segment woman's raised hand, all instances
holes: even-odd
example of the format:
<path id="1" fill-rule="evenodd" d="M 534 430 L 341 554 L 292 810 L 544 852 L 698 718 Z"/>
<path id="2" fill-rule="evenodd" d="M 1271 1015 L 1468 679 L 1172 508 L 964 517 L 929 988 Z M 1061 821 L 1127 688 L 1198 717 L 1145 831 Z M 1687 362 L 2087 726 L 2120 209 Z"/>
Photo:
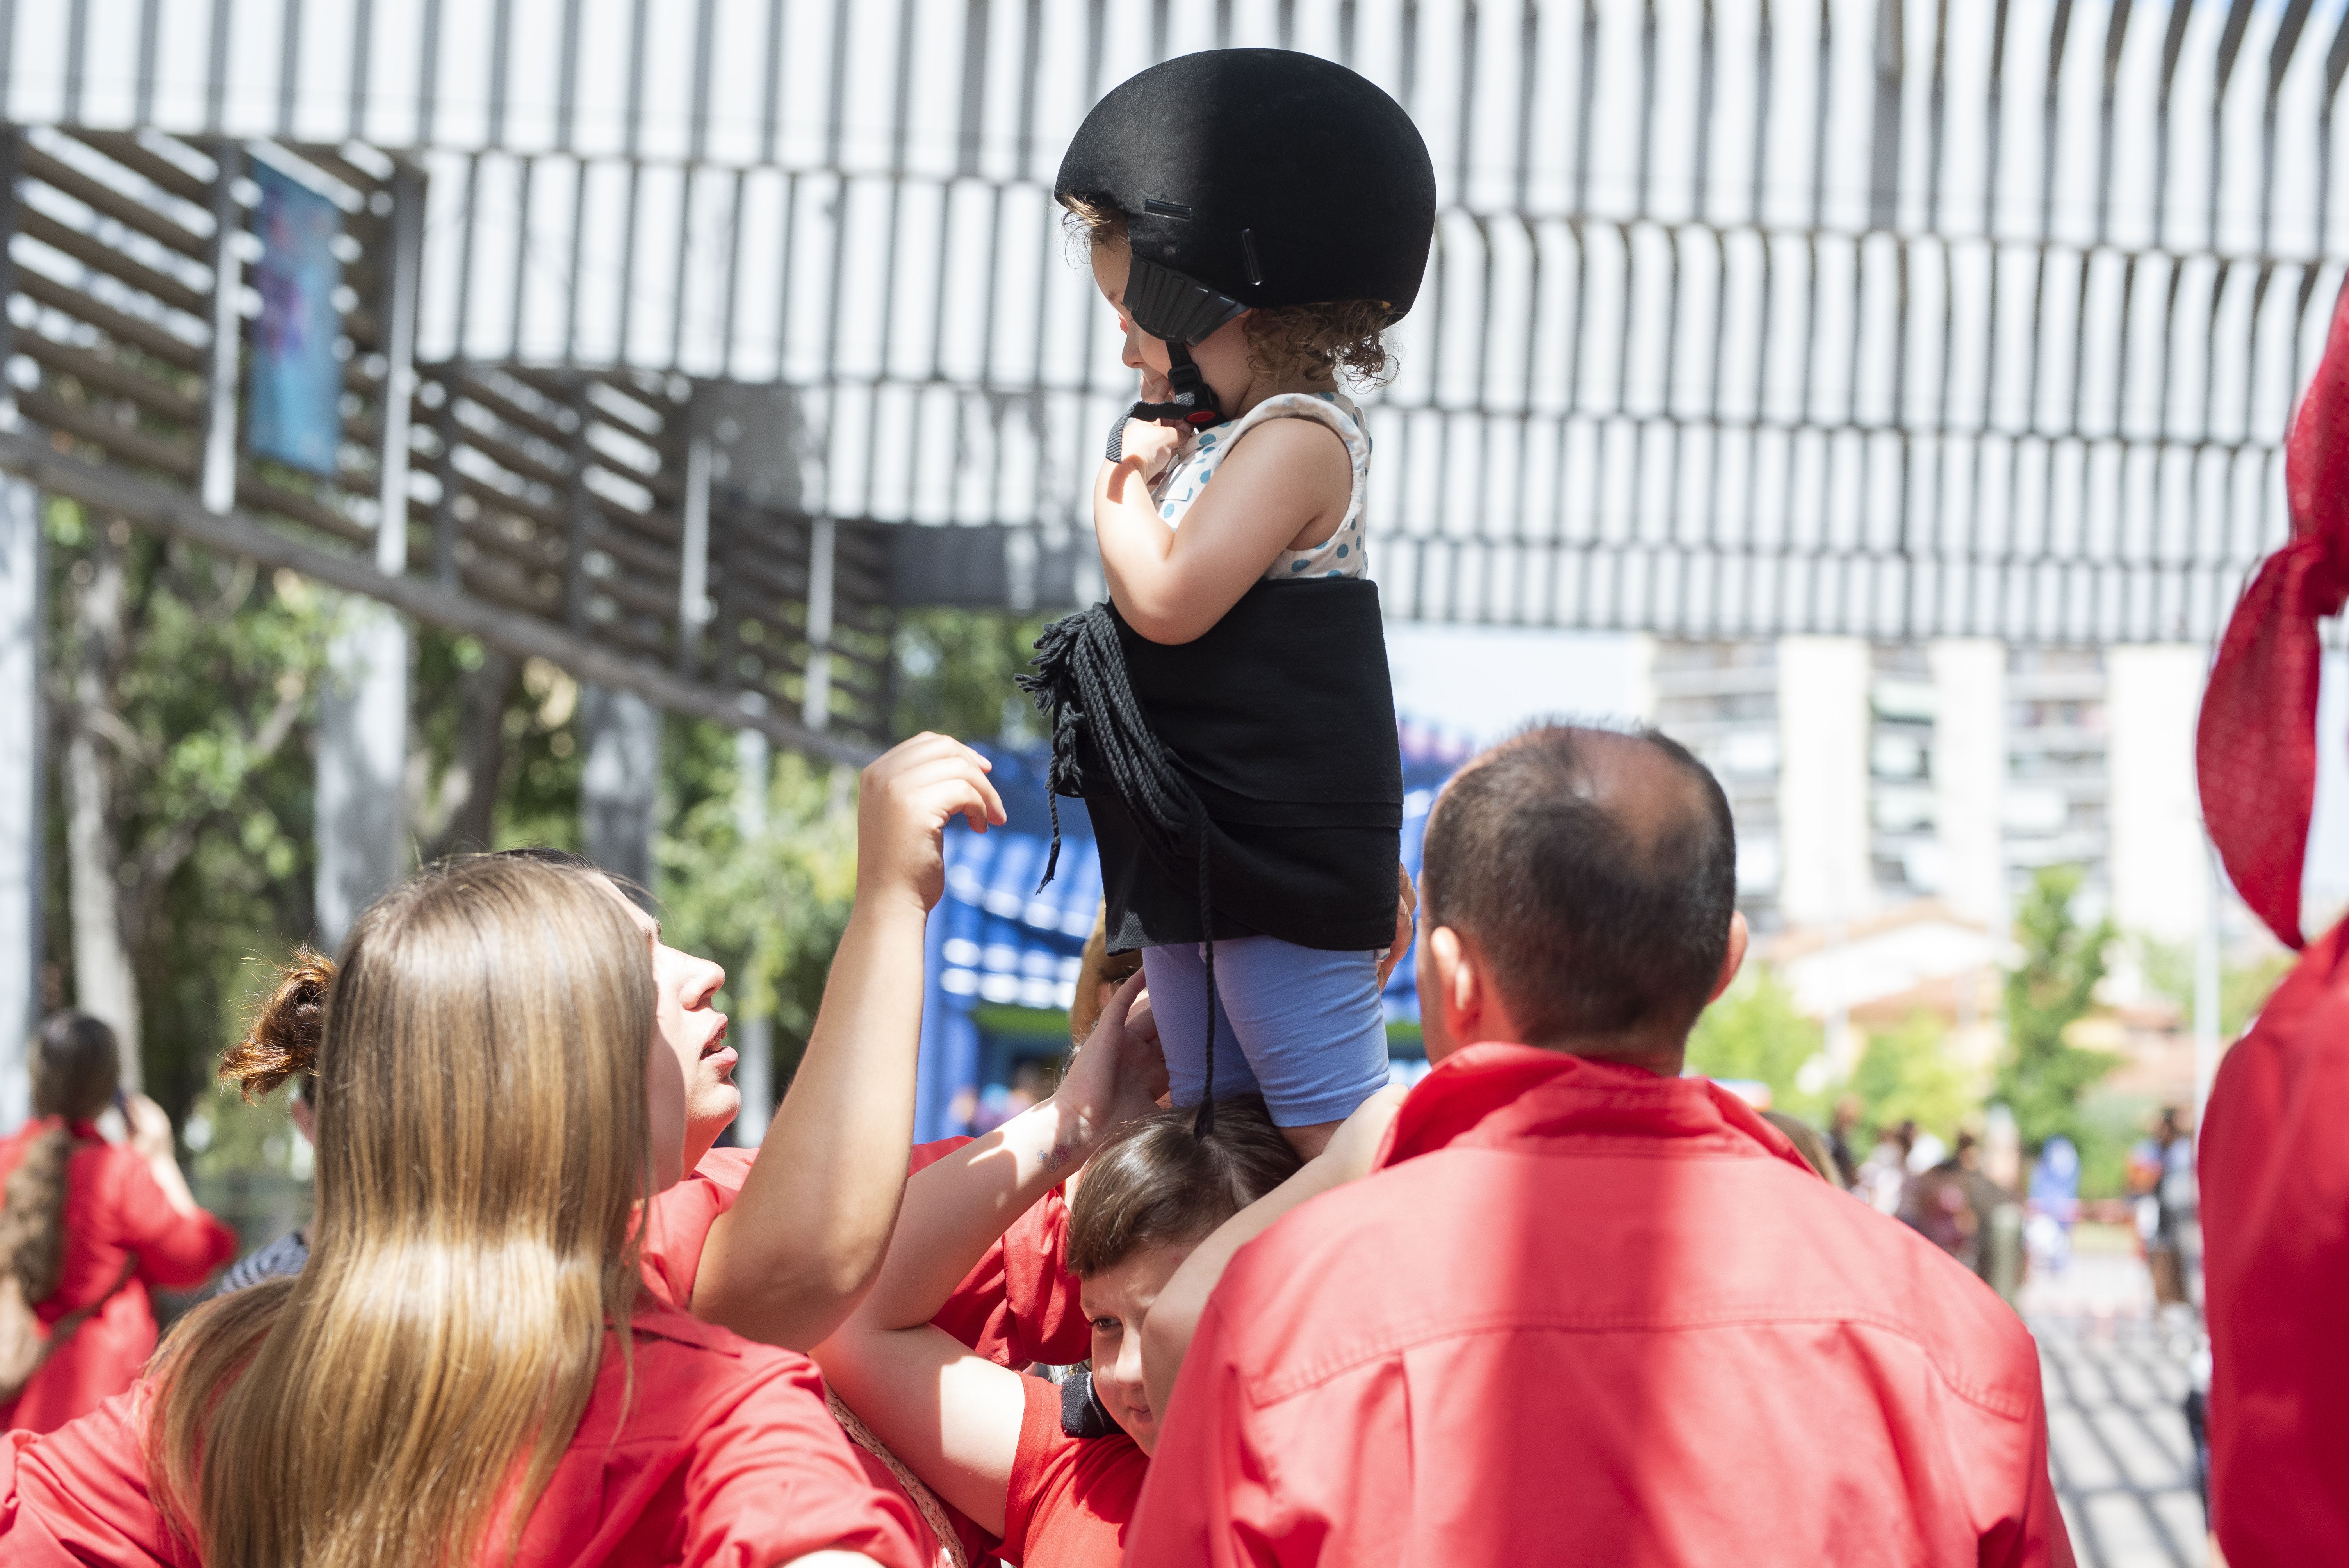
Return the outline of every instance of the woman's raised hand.
<path id="1" fill-rule="evenodd" d="M 150 1161 L 172 1159 L 175 1154 L 173 1127 L 169 1116 L 156 1101 L 142 1093 L 132 1091 L 123 1099 L 123 1113 L 131 1149 Z"/>
<path id="2" fill-rule="evenodd" d="M 934 906 L 943 892 L 943 827 L 948 820 L 960 814 L 977 832 L 1008 820 L 999 796 L 987 776 L 992 765 L 976 750 L 948 737 L 926 732 L 899 744 L 866 767 L 859 780 L 857 900 L 907 892 L 917 898 L 924 912 Z"/>
<path id="3" fill-rule="evenodd" d="M 129 1148 L 147 1161 L 152 1174 L 173 1208 L 183 1214 L 198 1212 L 198 1205 L 177 1161 L 173 1127 L 169 1116 L 157 1102 L 142 1093 L 131 1091 L 122 1102 Z"/>
<path id="4" fill-rule="evenodd" d="M 1156 1109 L 1168 1087 L 1167 1072 L 1142 974 L 1135 974 L 1122 985 L 1109 1002 L 1090 1038 L 1077 1050 L 1053 1099 L 1071 1117 L 1071 1129 L 1086 1154 L 1113 1128 Z"/>

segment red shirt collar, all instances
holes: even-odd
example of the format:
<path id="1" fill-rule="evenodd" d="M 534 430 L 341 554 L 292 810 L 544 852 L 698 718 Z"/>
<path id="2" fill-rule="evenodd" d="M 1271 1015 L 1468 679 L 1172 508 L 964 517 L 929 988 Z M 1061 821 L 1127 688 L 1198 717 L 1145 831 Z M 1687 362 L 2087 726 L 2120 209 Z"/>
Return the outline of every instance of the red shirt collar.
<path id="1" fill-rule="evenodd" d="M 638 1295 L 629 1323 L 635 1336 L 665 1338 L 688 1346 L 739 1355 L 742 1342 L 728 1329 L 704 1322 L 675 1308 L 657 1295 L 648 1293 Z"/>
<path id="2" fill-rule="evenodd" d="M 1569 1143 L 1577 1152 L 1775 1156 L 1815 1175 L 1789 1140 L 1741 1099 L 1703 1078 L 1662 1078 L 1640 1068 L 1516 1044 L 1489 1041 L 1463 1048 L 1432 1069 L 1405 1099 L 1377 1165 L 1381 1169 L 1446 1147 L 1522 1148 Z"/>

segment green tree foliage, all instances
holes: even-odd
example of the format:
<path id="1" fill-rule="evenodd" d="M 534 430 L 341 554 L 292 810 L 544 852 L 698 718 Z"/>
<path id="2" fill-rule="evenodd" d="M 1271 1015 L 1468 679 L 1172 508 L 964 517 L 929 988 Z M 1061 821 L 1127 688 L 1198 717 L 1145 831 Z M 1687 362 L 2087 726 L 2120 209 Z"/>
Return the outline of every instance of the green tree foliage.
<path id="1" fill-rule="evenodd" d="M 2008 1045 L 1993 1093 L 2012 1108 L 2026 1147 L 2060 1133 L 2079 1140 L 2085 1131 L 2079 1112 L 2081 1097 L 2118 1063 L 2115 1055 L 2075 1047 L 2064 1038 L 2067 1028 L 2092 1009 L 2095 990 L 2106 973 L 2106 953 L 2116 935 L 2108 920 L 2084 929 L 2072 910 L 2082 875 L 2077 867 L 2049 867 L 2039 871 L 2015 917 L 2014 934 L 2023 960 L 2007 977 L 2004 996 Z"/>
<path id="2" fill-rule="evenodd" d="M 1860 1103 L 1862 1123 L 1880 1131 L 1908 1120 L 1946 1140 L 1952 1138 L 1960 1123 L 1979 1107 L 1961 1069 L 1946 1057 L 1947 1026 L 1935 1015 L 1918 1011 L 1894 1029 L 1872 1033 L 1846 1088 Z"/>
<path id="3" fill-rule="evenodd" d="M 121 925 L 142 1000 L 141 1069 L 150 1092 L 177 1116 L 206 1091 L 218 1051 L 240 1032 L 256 962 L 274 959 L 312 927 L 311 760 L 305 739 L 337 606 L 292 573 L 268 573 L 92 517 L 73 502 L 53 498 L 45 512 L 50 584 L 51 756 L 62 756 L 72 726 L 85 723 L 97 737 L 111 790 L 111 830 L 120 856 Z M 47 854 L 47 1006 L 72 1002 L 64 794 L 52 770 Z M 78 597 L 104 571 L 122 573 L 119 644 L 94 658 L 103 696 L 87 707 L 77 699 L 72 625 Z"/>
<path id="4" fill-rule="evenodd" d="M 716 958 L 729 972 L 719 1005 L 747 1016 L 771 1016 L 777 1023 L 777 1087 L 786 1081 L 812 1019 L 853 899 L 855 870 L 854 777 L 852 773 L 787 753 L 775 759 L 763 831 L 745 835 L 738 814 L 732 734 L 713 724 L 669 722 L 667 776 L 672 797 L 662 815 L 670 827 L 656 836 L 657 884 L 666 940 L 680 948 Z"/>
<path id="5" fill-rule="evenodd" d="M 1758 963 L 1748 965 L 1728 991 L 1701 1016 L 1688 1040 L 1687 1062 L 1695 1070 L 1713 1078 L 1759 1081 L 1770 1087 L 1774 1107 L 1816 1120 L 1827 1107 L 1825 1096 L 1803 1091 L 1797 1080 L 1804 1067 L 1825 1049 L 1822 1026 L 1798 1013 L 1791 994 L 1770 968 Z"/>
<path id="6" fill-rule="evenodd" d="M 929 730 L 973 741 L 999 741 L 1013 747 L 1035 746 L 1045 738 L 1040 717 L 1014 684 L 1014 676 L 1029 668 L 1036 638 L 1051 616 L 944 608 L 905 611 L 899 617 L 894 644 L 898 671 L 895 732 L 900 738 Z"/>

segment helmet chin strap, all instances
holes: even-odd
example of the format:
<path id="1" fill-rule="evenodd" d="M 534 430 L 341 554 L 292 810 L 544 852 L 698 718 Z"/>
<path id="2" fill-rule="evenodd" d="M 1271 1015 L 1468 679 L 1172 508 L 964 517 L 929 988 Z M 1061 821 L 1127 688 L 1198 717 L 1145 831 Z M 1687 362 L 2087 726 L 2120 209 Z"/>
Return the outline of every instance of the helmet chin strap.
<path id="1" fill-rule="evenodd" d="M 1185 344 L 1176 340 L 1165 340 L 1170 363 L 1167 377 L 1172 397 L 1165 402 L 1137 401 L 1119 418 L 1111 434 L 1106 451 L 1106 461 L 1116 462 L 1122 456 L 1123 428 L 1128 420 L 1162 423 L 1193 430 L 1208 428 L 1228 419 L 1213 388 L 1204 379 Z"/>

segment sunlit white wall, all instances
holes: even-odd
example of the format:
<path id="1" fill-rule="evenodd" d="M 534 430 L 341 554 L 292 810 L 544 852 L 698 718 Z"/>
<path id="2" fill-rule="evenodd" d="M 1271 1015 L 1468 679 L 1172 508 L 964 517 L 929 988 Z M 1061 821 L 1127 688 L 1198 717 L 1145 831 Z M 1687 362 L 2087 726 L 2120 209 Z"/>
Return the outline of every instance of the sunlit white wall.
<path id="1" fill-rule="evenodd" d="M 1871 671 L 1868 645 L 1858 638 L 1789 637 L 1778 647 L 1779 833 L 1782 864 L 1778 905 L 1789 925 L 1828 924 L 1857 919 L 1872 912 L 1877 903 L 1870 863 L 1869 688 Z"/>
<path id="2" fill-rule="evenodd" d="M 2171 943 L 2192 942 L 2201 935 L 2210 905 L 2210 871 L 2200 820 L 2194 767 L 2194 732 L 2207 660 L 2206 650 L 2190 645 L 2109 648 L 2106 655 L 2109 777 L 2109 880 L 2112 917 L 2118 927 Z"/>

